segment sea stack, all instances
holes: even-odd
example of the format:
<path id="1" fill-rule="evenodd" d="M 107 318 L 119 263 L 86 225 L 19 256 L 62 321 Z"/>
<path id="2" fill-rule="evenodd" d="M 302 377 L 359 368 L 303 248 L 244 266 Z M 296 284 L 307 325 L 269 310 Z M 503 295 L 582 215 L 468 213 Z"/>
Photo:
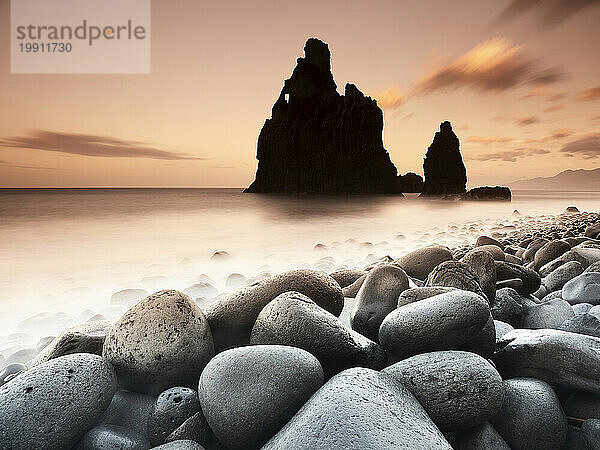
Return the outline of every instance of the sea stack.
<path id="1" fill-rule="evenodd" d="M 451 195 L 466 193 L 466 184 L 467 180 L 466 171 L 459 148 L 460 144 L 459 140 L 453 131 L 450 121 L 441 122 L 440 131 L 436 132 L 433 140 L 426 153 L 423 166 L 425 179 L 422 194 L 424 196 Z"/>
<path id="2" fill-rule="evenodd" d="M 316 38 L 309 38 L 304 47 L 305 56 L 297 59 L 297 64 L 290 78 L 286 80 L 279 96 L 272 109 L 272 117 L 266 120 L 258 138 L 257 151 L 258 167 L 255 180 L 245 191 L 256 193 L 305 193 L 328 194 L 379 193 L 398 193 L 397 170 L 382 142 L 383 114 L 376 101 L 365 95 L 353 84 L 346 84 L 344 96 L 339 94 L 331 70 L 329 46 Z"/>

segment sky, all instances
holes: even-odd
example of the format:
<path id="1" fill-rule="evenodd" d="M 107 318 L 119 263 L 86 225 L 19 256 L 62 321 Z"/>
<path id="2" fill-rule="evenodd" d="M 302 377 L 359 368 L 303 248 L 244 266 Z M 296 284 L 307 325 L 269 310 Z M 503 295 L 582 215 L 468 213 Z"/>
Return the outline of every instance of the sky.
<path id="1" fill-rule="evenodd" d="M 600 60 L 597 48 L 600 37 L 600 0 L 500 0 L 496 1 L 330 0 L 269 0 L 201 2 L 196 0 L 152 0 L 151 73 L 140 75 L 26 75 L 10 73 L 10 1 L 0 0 L 0 187 L 122 186 L 245 187 L 252 181 L 256 168 L 256 141 L 261 128 L 309 37 L 317 37 L 328 43 L 332 54 L 332 70 L 340 93 L 348 81 L 377 100 L 384 111 L 384 144 L 400 174 L 412 171 L 420 173 L 425 152 L 441 122 L 449 119 L 459 139 L 471 186 L 504 183 L 519 179 L 554 175 L 563 170 L 600 167 Z"/>

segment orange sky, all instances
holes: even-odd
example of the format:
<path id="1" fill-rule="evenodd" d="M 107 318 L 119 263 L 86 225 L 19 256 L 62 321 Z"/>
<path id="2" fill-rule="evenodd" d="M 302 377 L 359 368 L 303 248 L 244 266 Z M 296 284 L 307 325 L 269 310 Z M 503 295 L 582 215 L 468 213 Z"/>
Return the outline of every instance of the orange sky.
<path id="1" fill-rule="evenodd" d="M 406 0 L 306 1 L 269 0 L 202 2 L 195 0 L 152 0 L 152 73 L 148 75 L 10 75 L 9 0 L 0 0 L 0 186 L 247 186 L 254 177 L 257 135 L 308 37 L 316 36 L 330 44 L 334 76 L 341 93 L 346 82 L 355 83 L 362 91 L 378 99 L 385 112 L 384 144 L 401 174 L 411 170 L 422 174 L 422 158 L 441 120 L 451 120 L 467 164 L 470 185 L 503 183 L 517 179 L 553 175 L 568 168 L 600 168 L 600 62 L 596 45 L 600 40 L 600 3 L 577 0 L 551 0 L 540 2 L 521 0 L 447 2 Z"/>

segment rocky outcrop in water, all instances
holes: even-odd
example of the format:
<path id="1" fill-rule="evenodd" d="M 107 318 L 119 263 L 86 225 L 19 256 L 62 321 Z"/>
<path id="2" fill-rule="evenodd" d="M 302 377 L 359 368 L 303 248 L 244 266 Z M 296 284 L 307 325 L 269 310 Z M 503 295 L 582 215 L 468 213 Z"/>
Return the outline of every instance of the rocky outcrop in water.
<path id="1" fill-rule="evenodd" d="M 450 122 L 446 121 L 441 123 L 440 127 L 440 131 L 436 132 L 433 140 L 427 151 L 423 164 L 425 179 L 422 194 L 424 196 L 430 196 L 454 194 L 461 194 L 466 192 L 466 185 L 467 179 L 465 166 L 463 162 L 459 147 L 460 143 L 455 133 L 454 133 Z"/>
<path id="2" fill-rule="evenodd" d="M 485 186 L 483 187 L 478 187 L 471 189 L 461 196 L 462 199 L 469 200 L 490 200 L 511 201 L 511 191 L 508 187 L 494 186 L 496 187 Z"/>
<path id="3" fill-rule="evenodd" d="M 398 193 L 397 172 L 382 142 L 383 114 L 376 101 L 366 96 L 353 84 L 346 84 L 344 96 L 339 94 L 331 70 L 328 44 L 311 37 L 304 47 L 305 56 L 297 59 L 297 64 L 290 78 L 284 82 L 284 86 L 272 109 L 272 117 L 266 120 L 258 139 L 257 151 L 258 167 L 255 181 L 247 188 L 245 192 L 267 193 L 271 192 L 344 194 L 349 193 Z"/>
<path id="4" fill-rule="evenodd" d="M 413 172 L 408 173 L 397 177 L 398 183 L 398 188 L 399 192 L 406 193 L 421 193 L 423 189 L 424 183 L 423 178 L 419 175 Z"/>

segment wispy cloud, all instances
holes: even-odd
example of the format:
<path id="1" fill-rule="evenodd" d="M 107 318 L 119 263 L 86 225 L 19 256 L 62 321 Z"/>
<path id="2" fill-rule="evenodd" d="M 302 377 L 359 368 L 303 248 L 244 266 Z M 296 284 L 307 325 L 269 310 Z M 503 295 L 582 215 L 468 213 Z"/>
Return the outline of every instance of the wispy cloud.
<path id="1" fill-rule="evenodd" d="M 600 157 L 600 133 L 591 133 L 589 135 L 568 143 L 561 148 L 561 152 L 565 153 L 568 156 L 573 157 L 577 156 L 589 159 Z"/>
<path id="2" fill-rule="evenodd" d="M 11 163 L 7 161 L 0 161 L 0 166 L 2 166 L 21 169 L 42 170 L 59 170 L 59 168 L 53 167 L 38 166 L 17 164 Z"/>
<path id="3" fill-rule="evenodd" d="M 548 150 L 536 148 L 515 148 L 517 149 L 495 152 L 488 152 L 465 156 L 465 159 L 473 161 L 494 161 L 515 162 L 520 159 L 532 156 L 551 153 Z"/>
<path id="4" fill-rule="evenodd" d="M 539 118 L 536 116 L 531 115 L 527 116 L 524 116 L 516 118 L 516 124 L 523 126 L 534 124 L 538 122 L 539 122 Z"/>
<path id="5" fill-rule="evenodd" d="M 497 23 L 502 23 L 513 20 L 527 14 L 535 16 L 540 26 L 548 27 L 557 25 L 568 19 L 575 14 L 589 7 L 600 4 L 600 0 L 512 0 L 510 4 L 503 10 L 496 20 Z"/>
<path id="6" fill-rule="evenodd" d="M 389 89 L 374 95 L 380 107 L 385 110 L 388 109 L 395 109 L 401 106 L 405 103 L 406 99 L 404 95 L 396 88 L 389 88 Z"/>
<path id="7" fill-rule="evenodd" d="M 551 105 L 544 109 L 543 112 L 553 112 L 561 110 L 565 108 L 566 106 L 566 105 L 561 103 L 558 103 Z"/>
<path id="8" fill-rule="evenodd" d="M 204 160 L 207 158 L 196 157 L 191 155 L 159 149 L 140 142 L 125 140 L 107 136 L 55 132 L 40 130 L 34 130 L 28 136 L 0 138 L 0 147 L 18 148 L 62 153 L 86 156 L 112 158 L 143 158 L 169 160 Z"/>
<path id="9" fill-rule="evenodd" d="M 506 143 L 511 142 L 515 139 L 509 137 L 501 136 L 471 136 L 466 138 L 466 142 L 471 143 L 484 144 L 489 145 L 487 144 Z"/>
<path id="10" fill-rule="evenodd" d="M 540 69 L 536 60 L 527 54 L 523 46 L 514 44 L 509 40 L 502 38 L 495 38 L 482 43 L 443 67 L 431 72 L 418 81 L 415 88 L 417 94 L 425 94 L 440 90 L 448 90 L 463 87 L 473 87 L 480 91 L 499 92 L 526 85 L 546 85 L 555 83 L 564 79 L 566 75 L 560 68 L 554 67 Z"/>
<path id="11" fill-rule="evenodd" d="M 600 86 L 580 91 L 577 95 L 576 98 L 581 101 L 586 101 L 600 99 Z"/>

